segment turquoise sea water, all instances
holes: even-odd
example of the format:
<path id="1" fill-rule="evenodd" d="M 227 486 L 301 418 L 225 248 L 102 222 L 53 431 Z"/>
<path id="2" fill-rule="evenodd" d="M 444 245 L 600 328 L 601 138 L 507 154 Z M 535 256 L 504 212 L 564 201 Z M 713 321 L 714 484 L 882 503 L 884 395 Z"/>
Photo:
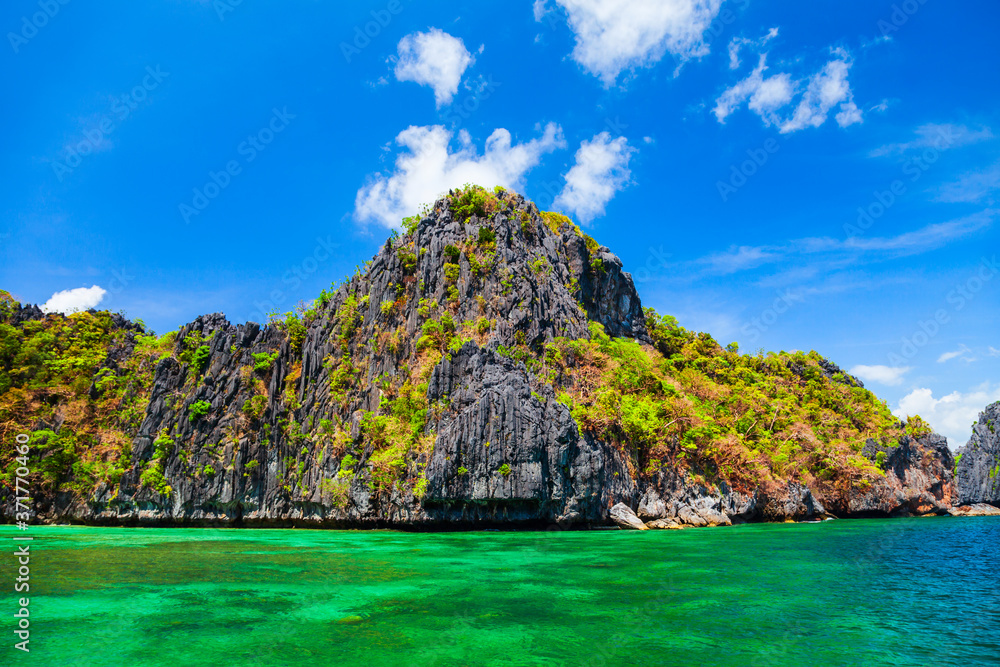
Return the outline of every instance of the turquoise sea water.
<path id="1" fill-rule="evenodd" d="M 82 527 L 32 527 L 31 655 L 12 649 L 14 557 L 2 557 L 5 629 L 0 664 L 129 666 L 410 665 L 1000 665 L 1000 520 L 993 518 L 936 518 L 742 526 L 685 531 L 485 532 L 433 534 L 302 530 L 114 529 Z M 0 529 L 5 554 L 20 531 L 4 525 Z"/>

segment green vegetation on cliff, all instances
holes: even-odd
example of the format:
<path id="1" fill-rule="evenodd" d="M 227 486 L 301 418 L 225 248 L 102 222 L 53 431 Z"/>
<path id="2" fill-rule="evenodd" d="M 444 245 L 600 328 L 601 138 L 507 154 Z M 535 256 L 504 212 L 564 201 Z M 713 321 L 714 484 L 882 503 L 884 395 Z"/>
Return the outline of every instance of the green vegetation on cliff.
<path id="1" fill-rule="evenodd" d="M 842 374 L 831 374 L 823 368 L 826 362 L 817 352 L 743 355 L 720 346 L 708 334 L 691 332 L 679 326 L 674 318 L 647 309 L 646 324 L 655 347 L 622 338 L 610 339 L 599 324 L 591 322 L 591 340 L 556 339 L 528 363 L 557 388 L 559 400 L 565 403 L 581 428 L 624 449 L 642 472 L 651 473 L 662 467 L 689 469 L 709 482 L 719 480 L 744 490 L 779 480 L 793 479 L 811 486 L 831 485 L 842 490 L 866 485 L 882 471 L 860 453 L 868 437 L 887 445 L 903 433 L 886 404 Z"/>
<path id="2" fill-rule="evenodd" d="M 470 343 L 525 365 L 533 396 L 543 403 L 551 397 L 566 406 L 581 431 L 621 451 L 633 476 L 650 476 L 674 469 L 708 485 L 724 482 L 741 491 L 791 480 L 839 494 L 868 486 L 884 473 L 882 463 L 860 454 L 868 438 L 888 447 L 905 433 L 885 404 L 815 352 L 741 354 L 734 345 L 724 348 L 709 335 L 685 330 L 674 318 L 635 308 L 637 337 L 612 337 L 594 317 L 602 305 L 593 301 L 616 275 L 613 257 L 562 213 L 541 212 L 510 191 L 467 186 L 403 223 L 405 233 L 391 236 L 379 258 L 390 285 L 376 292 L 362 269 L 300 311 L 271 319 L 268 338 L 252 349 L 188 327 L 158 338 L 110 312 L 49 315 L 24 310 L 6 293 L 0 292 L 0 462 L 8 488 L 15 468 L 13 434 L 30 431 L 38 481 L 48 490 L 87 496 L 102 482 L 113 486 L 130 470 L 141 486 L 165 497 L 174 492 L 177 474 L 212 478 L 232 472 L 239 480 L 277 470 L 282 493 L 302 500 L 315 492 L 334 507 L 345 508 L 351 483 L 363 482 L 374 497 L 424 496 L 428 489 L 427 464 L 436 444 L 435 425 L 451 408 L 448 397 L 430 402 L 428 387 L 434 370 Z M 157 364 L 170 357 L 182 378 L 163 399 L 172 423 L 153 426 L 155 441 L 142 460 L 134 460 L 132 448 L 149 405 Z M 463 223 L 429 264 L 428 216 Z M 537 326 L 549 313 L 533 311 L 542 296 L 564 305 L 556 321 Z M 505 461 L 490 464 L 498 479 L 516 478 L 517 466 Z M 309 344 L 324 346 L 305 378 L 303 369 Z M 930 428 L 916 417 L 904 426 L 907 435 L 921 436 Z M 227 377 L 239 379 L 227 398 L 211 391 Z M 455 463 L 458 479 L 471 473 L 463 461 Z M 225 361 L 213 353 L 233 344 Z M 326 471 L 303 480 L 322 464 Z"/>
<path id="3" fill-rule="evenodd" d="M 157 338 L 107 312 L 82 312 L 70 316 L 50 315 L 14 324 L 12 320 L 19 307 L 5 291 L 0 296 L 0 446 L 4 482 L 11 485 L 14 469 L 14 434 L 32 432 L 30 445 L 40 481 L 48 487 L 86 493 L 99 481 L 116 482 L 130 465 L 132 440 L 143 420 L 157 360 L 173 348 L 173 335 Z"/>

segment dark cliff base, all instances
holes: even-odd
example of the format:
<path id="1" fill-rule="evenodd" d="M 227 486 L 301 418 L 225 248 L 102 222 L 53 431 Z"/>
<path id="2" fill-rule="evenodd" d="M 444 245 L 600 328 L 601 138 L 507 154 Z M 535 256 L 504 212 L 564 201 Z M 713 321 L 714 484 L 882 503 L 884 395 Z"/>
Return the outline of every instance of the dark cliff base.
<path id="1" fill-rule="evenodd" d="M 397 524 L 381 521 L 349 522 L 333 520 L 322 522 L 287 520 L 262 520 L 244 521 L 240 519 L 206 521 L 160 519 L 122 521 L 108 520 L 86 521 L 70 517 L 48 521 L 33 525 L 60 525 L 114 528 L 193 528 L 245 530 L 272 529 L 390 531 L 418 533 L 495 531 L 506 532 L 545 532 L 614 530 L 630 528 L 613 520 L 597 523 L 558 523 L 529 519 L 508 520 L 504 519 L 471 521 L 451 520 L 428 521 L 417 524 L 407 523 Z M 775 523 L 814 523 L 830 520 L 850 521 L 871 519 L 888 520 L 903 518 L 962 518 L 990 516 L 1000 517 L 1000 506 L 980 504 L 973 506 L 961 506 L 953 510 L 920 515 L 906 514 L 890 515 L 880 512 L 864 512 L 839 517 L 829 514 L 796 520 L 791 518 L 768 520 L 736 520 L 728 524 L 707 524 L 700 526 L 678 523 L 672 526 L 647 525 L 654 521 L 645 522 L 648 528 L 686 528 Z"/>

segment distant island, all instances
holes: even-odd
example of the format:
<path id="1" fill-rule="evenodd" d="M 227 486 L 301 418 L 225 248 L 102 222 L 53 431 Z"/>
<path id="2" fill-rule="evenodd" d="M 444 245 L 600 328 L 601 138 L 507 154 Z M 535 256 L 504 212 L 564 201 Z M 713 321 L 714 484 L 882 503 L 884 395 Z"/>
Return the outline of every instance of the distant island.
<path id="1" fill-rule="evenodd" d="M 355 275 L 321 293 L 308 309 L 273 318 L 269 325 L 231 325 L 221 313 L 206 316 L 158 338 L 139 323 L 109 312 L 47 314 L 0 291 L 0 467 L 0 520 L 15 520 L 15 477 L 27 467 L 38 521 L 110 525 L 213 525 L 441 529 L 543 526 L 669 528 L 765 521 L 959 514 L 1000 514 L 1000 402 L 985 409 L 967 446 L 957 453 L 918 416 L 901 423 L 862 383 L 816 352 L 746 354 L 645 308 L 619 259 L 560 213 L 545 212 L 509 190 L 465 186 L 409 219 Z M 19 461 L 15 440 L 21 433 L 30 453 Z"/>

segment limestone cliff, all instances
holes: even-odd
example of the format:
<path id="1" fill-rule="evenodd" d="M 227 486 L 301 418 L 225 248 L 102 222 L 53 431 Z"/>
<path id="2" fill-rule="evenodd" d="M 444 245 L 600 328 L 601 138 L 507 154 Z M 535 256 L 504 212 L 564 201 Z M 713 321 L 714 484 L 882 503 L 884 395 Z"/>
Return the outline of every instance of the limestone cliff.
<path id="1" fill-rule="evenodd" d="M 973 426 L 973 433 L 967 444 L 956 453 L 958 461 L 955 467 L 959 491 L 959 504 L 964 505 L 984 504 L 1000 507 L 1000 401 L 987 406 Z"/>
<path id="2" fill-rule="evenodd" d="M 543 213 L 515 193 L 469 189 L 453 193 L 407 223 L 358 274 L 318 298 L 309 310 L 269 324 L 231 324 L 220 314 L 204 316 L 166 337 L 150 338 L 141 327 L 106 313 L 51 317 L 7 299 L 0 314 L 4 345 L 0 397 L 5 483 L 0 492 L 0 518 L 13 518 L 14 433 L 30 432 L 36 509 L 42 520 L 105 523 L 447 527 L 535 525 L 593 526 L 612 523 L 610 510 L 621 502 L 656 527 L 843 516 L 878 516 L 945 513 L 956 495 L 950 455 L 941 438 L 897 421 L 860 383 L 817 355 L 746 356 L 644 310 L 621 261 L 561 215 Z M 959 478 L 974 484 L 977 499 L 988 495 L 987 470 L 967 455 L 959 463 Z M 976 446 L 995 452 L 998 441 L 981 435 Z"/>

